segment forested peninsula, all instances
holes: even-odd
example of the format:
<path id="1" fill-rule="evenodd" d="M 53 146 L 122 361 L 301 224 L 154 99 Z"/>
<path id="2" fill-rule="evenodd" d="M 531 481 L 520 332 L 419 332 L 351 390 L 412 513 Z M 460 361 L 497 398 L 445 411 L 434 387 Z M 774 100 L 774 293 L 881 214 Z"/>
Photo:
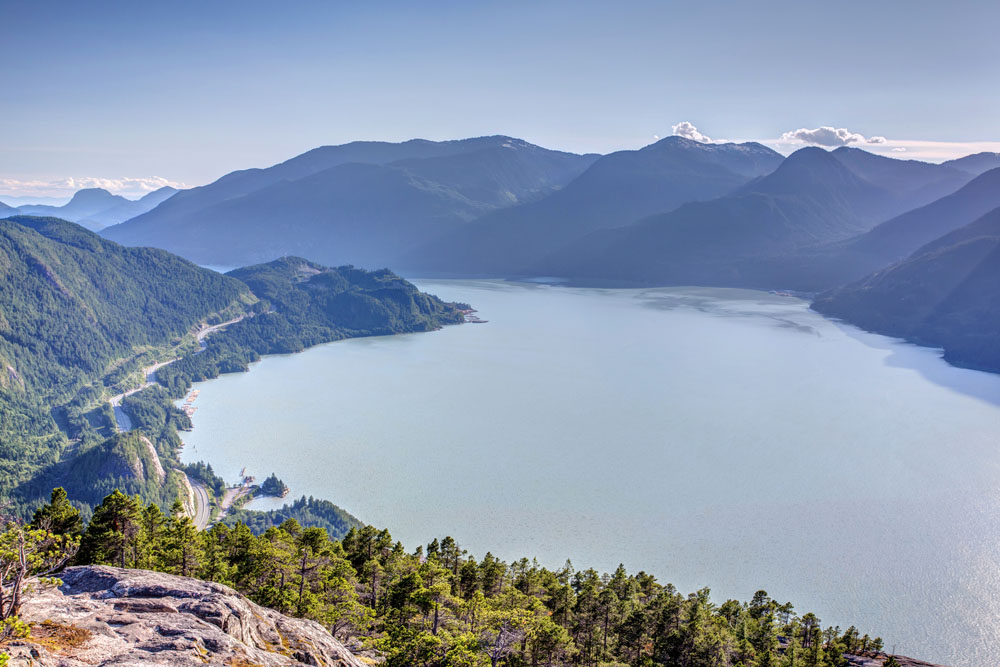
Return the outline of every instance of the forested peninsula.
<path id="1" fill-rule="evenodd" d="M 297 352 L 310 346 L 351 337 L 428 331 L 464 320 L 459 308 L 426 294 L 388 270 L 369 272 L 349 266 L 333 268 L 290 257 L 220 275 L 159 249 L 121 247 L 77 225 L 56 219 L 21 216 L 0 221 L 0 494 L 16 515 L 27 517 L 59 485 L 85 514 L 115 488 L 165 509 L 178 497 L 188 494 L 178 455 L 179 430 L 191 427 L 189 417 L 172 404 L 196 381 L 243 370 L 264 354 Z M 109 399 L 122 396 L 121 407 L 130 419 L 131 431 L 120 433 Z M 219 484 L 204 466 L 191 472 L 211 490 Z M 143 370 L 162 362 L 151 384 Z M 199 334 L 224 323 L 230 323 L 207 336 Z"/>

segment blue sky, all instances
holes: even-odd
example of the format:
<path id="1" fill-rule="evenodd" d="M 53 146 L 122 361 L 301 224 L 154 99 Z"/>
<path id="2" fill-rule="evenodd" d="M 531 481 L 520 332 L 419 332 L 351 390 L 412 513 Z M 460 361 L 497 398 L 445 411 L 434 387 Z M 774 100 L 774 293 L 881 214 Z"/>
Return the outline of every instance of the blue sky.
<path id="1" fill-rule="evenodd" d="M 164 182 L 201 185 L 231 170 L 271 164 L 316 146 L 362 139 L 454 138 L 505 133 L 552 148 L 601 153 L 648 144 L 685 120 L 714 140 L 763 140 L 787 153 L 802 144 L 780 138 L 799 129 L 844 128 L 852 144 L 896 156 L 938 160 L 980 150 L 1000 150 L 1000 39 L 1000 2 L 674 2 L 670 1 L 574 2 L 251 2 L 106 3 L 0 0 L 0 196 L 67 192 L 81 185 L 100 184 L 131 195 Z"/>

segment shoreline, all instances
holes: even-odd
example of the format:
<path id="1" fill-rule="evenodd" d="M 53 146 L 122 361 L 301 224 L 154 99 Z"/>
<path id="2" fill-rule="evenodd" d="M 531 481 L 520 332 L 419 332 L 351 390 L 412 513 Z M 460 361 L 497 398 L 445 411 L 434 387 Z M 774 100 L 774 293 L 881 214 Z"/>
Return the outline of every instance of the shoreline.
<path id="1" fill-rule="evenodd" d="M 746 292 L 752 292 L 755 294 L 747 294 L 747 298 L 754 299 L 759 296 L 766 303 L 788 303 L 791 307 L 794 301 L 785 297 L 780 297 L 776 295 L 767 295 L 767 292 L 760 290 L 746 290 Z M 905 348 L 919 350 L 919 353 L 915 353 L 916 356 L 922 358 L 926 361 L 932 357 L 935 363 L 940 363 L 940 359 L 935 355 L 926 355 L 926 348 L 919 348 L 906 343 Z M 530 557 L 536 554 L 536 550 L 530 548 L 526 549 L 519 547 L 515 543 L 512 550 L 520 555 L 526 555 Z M 884 349 L 883 345 L 873 344 L 873 342 L 877 343 L 884 337 L 877 336 L 865 341 L 865 346 L 872 349 Z M 808 313 L 813 316 L 820 317 L 824 321 L 834 324 L 838 324 L 829 318 L 824 317 L 820 314 L 809 310 L 807 305 L 802 306 L 803 311 Z M 920 655 L 923 653 L 927 655 L 931 655 L 930 651 L 921 651 L 913 648 L 905 649 L 906 644 L 901 644 L 900 648 L 907 651 L 910 655 Z M 301 482 L 294 482 L 292 483 L 300 489 L 294 489 L 290 497 L 293 498 L 303 495 L 302 491 L 304 487 Z M 666 580 L 676 580 L 677 576 L 671 573 L 676 571 L 672 568 L 662 571 Z M 788 595 L 794 599 L 798 598 L 803 600 L 810 599 L 817 600 L 818 598 L 796 592 L 794 595 Z M 484 303 L 481 307 L 485 310 L 489 310 L 493 319 L 502 322 L 504 318 L 495 313 L 493 309 L 488 308 Z M 824 615 L 820 609 L 821 615 L 824 619 L 828 617 L 835 620 L 842 617 L 834 612 L 828 611 Z M 308 487 L 314 490 L 312 495 L 323 498 L 328 498 L 336 502 L 336 498 L 331 496 L 329 493 L 325 494 L 315 493 L 315 487 Z M 565 552 L 569 555 L 574 557 L 573 562 L 577 563 L 578 556 L 572 547 L 567 546 Z M 258 361 L 262 361 L 271 356 L 287 357 L 292 358 L 296 353 L 288 353 L 290 354 L 269 355 L 265 355 Z M 579 559 L 579 565 L 590 564 L 593 560 L 589 557 L 584 557 Z M 266 511 L 271 507 L 263 508 L 256 506 L 256 502 L 248 508 L 258 511 Z M 475 544 L 472 548 L 476 549 L 477 556 L 483 551 L 481 542 Z M 938 662 L 948 662 L 942 657 L 951 654 L 943 653 L 937 653 L 938 658 Z M 703 577 L 702 579 L 708 581 L 713 581 L 719 586 L 718 578 L 714 577 Z M 881 342 L 891 344 L 894 348 L 899 341 L 887 339 Z M 504 542 L 501 539 L 488 546 L 504 546 Z M 284 478 L 288 480 L 288 475 L 283 474 L 280 468 L 274 471 Z M 777 580 L 773 581 L 769 579 L 761 581 L 774 584 L 774 588 L 778 588 Z M 461 541 L 462 538 L 461 531 L 456 530 L 453 534 Z M 409 546 L 414 546 L 420 542 L 411 543 L 408 538 L 403 542 Z M 681 584 L 686 589 L 694 590 L 694 588 L 686 583 Z M 858 332 L 862 331 L 849 324 L 845 326 Z M 553 561 L 543 561 L 550 565 L 562 562 L 562 559 L 557 562 Z M 879 630 L 886 630 L 880 626 L 876 628 L 874 625 L 868 629 Z M 385 527 L 392 525 L 399 525 L 399 523 L 393 524 L 389 524 L 384 522 L 380 523 Z M 907 363 L 907 359 L 911 360 L 915 357 L 908 356 L 903 361 L 904 365 Z M 286 449 L 287 455 L 296 456 L 296 452 L 291 452 Z M 474 540 L 470 538 L 463 543 L 473 544 Z M 424 539 L 435 536 L 437 534 L 427 534 Z M 944 368 L 953 368 L 945 364 L 939 364 Z M 632 565 L 639 564 L 637 560 L 633 559 Z M 505 553 L 501 556 L 507 558 L 511 554 Z M 646 571 L 661 572 L 661 570 L 654 570 L 648 569 Z M 764 588 L 771 589 L 771 585 L 765 585 Z M 458 521 L 456 528 L 460 528 L 461 524 Z M 263 470 L 262 473 L 265 474 L 270 470 Z M 200 388 L 200 385 L 194 385 L 194 388 Z M 696 288 L 699 289 L 715 289 L 713 288 Z M 798 310 L 799 306 L 795 306 L 794 310 Z M 386 456 L 394 456 L 390 452 Z M 555 541 L 558 542 L 558 538 L 553 537 Z M 499 553 L 495 548 L 493 553 Z M 437 511 L 428 509 L 427 512 Z M 266 382 L 271 385 L 270 379 Z M 483 289 L 489 289 L 485 285 Z M 307 491 L 304 495 L 310 495 Z M 250 370 L 254 369 L 253 364 Z M 336 478 L 336 473 L 332 475 Z M 394 536 L 397 531 L 393 531 Z M 837 329 L 842 328 L 838 325 Z M 674 289 L 672 288 L 663 288 L 666 289 Z M 342 342 L 340 341 L 331 341 L 334 342 Z M 640 292 L 645 290 L 637 290 Z M 275 502 L 280 502 L 280 499 Z"/>
<path id="2" fill-rule="evenodd" d="M 348 341 L 364 339 L 392 338 L 438 332 L 448 326 L 456 326 L 469 323 L 464 321 L 444 325 L 428 331 L 416 331 L 370 336 L 353 336 L 324 342 L 293 352 L 285 353 L 263 354 L 255 361 L 249 363 L 246 370 L 221 373 L 216 377 L 194 382 L 183 397 L 171 400 L 171 405 L 186 412 L 183 407 L 188 404 L 192 409 L 192 414 L 188 415 L 192 425 L 191 429 L 177 431 L 181 441 L 175 452 L 178 460 L 182 465 L 188 465 L 198 460 L 184 461 L 184 451 L 191 451 L 191 445 L 184 441 L 183 434 L 193 432 L 195 428 L 193 413 L 198 408 L 192 404 L 201 393 L 203 385 L 226 376 L 237 376 L 252 372 L 256 366 L 271 358 L 284 358 L 293 357 L 321 347 Z M 266 496 L 254 496 L 238 509 L 262 512 L 272 511 L 292 504 L 299 496 L 291 489 L 284 497 Z M 268 501 L 275 503 L 273 507 L 261 508 L 252 507 L 253 505 Z M 329 501 L 363 523 L 354 513 L 330 499 Z M 240 485 L 231 485 L 223 478 L 227 485 L 227 491 L 238 489 Z M 194 398 L 187 402 L 191 394 L 195 394 Z"/>

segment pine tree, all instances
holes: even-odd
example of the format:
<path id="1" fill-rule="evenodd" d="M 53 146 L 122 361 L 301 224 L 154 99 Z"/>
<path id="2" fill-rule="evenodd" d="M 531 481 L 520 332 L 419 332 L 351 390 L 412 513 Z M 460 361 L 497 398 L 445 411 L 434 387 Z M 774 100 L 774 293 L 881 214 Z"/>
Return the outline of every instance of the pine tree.
<path id="1" fill-rule="evenodd" d="M 168 519 L 156 504 L 150 504 L 142 510 L 140 520 L 139 543 L 139 555 L 137 567 L 153 570 L 161 567 L 163 557 L 165 525 Z"/>
<path id="2" fill-rule="evenodd" d="M 219 523 L 200 533 L 202 558 L 197 577 L 231 586 L 235 586 L 236 567 L 229 562 L 229 545 L 234 531 L 224 524 Z"/>
<path id="3" fill-rule="evenodd" d="M 83 526 L 80 511 L 69 502 L 66 491 L 60 486 L 52 490 L 50 503 L 39 507 L 35 512 L 31 524 L 31 528 L 46 530 L 56 535 L 80 536 L 83 531 Z"/>
<path id="4" fill-rule="evenodd" d="M 182 576 L 191 576 L 197 568 L 201 558 L 198 532 L 191 517 L 187 515 L 182 503 L 178 498 L 173 504 L 164 536 L 163 559 L 167 570 Z"/>
<path id="5" fill-rule="evenodd" d="M 82 538 L 78 559 L 80 563 L 117 565 L 119 567 L 135 566 L 137 559 L 137 551 L 140 528 L 141 505 L 138 500 L 116 490 L 108 496 L 94 510 L 93 516 Z"/>

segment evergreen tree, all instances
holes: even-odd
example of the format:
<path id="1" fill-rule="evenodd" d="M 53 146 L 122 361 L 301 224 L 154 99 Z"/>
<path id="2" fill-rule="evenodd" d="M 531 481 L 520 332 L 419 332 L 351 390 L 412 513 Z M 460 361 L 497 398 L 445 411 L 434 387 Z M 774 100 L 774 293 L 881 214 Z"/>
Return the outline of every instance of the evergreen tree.
<path id="1" fill-rule="evenodd" d="M 52 490 L 50 502 L 40 507 L 35 512 L 31 524 L 31 528 L 45 530 L 57 535 L 80 536 L 83 531 L 83 524 L 80 511 L 69 502 L 67 494 L 64 488 L 58 487 Z"/>
<path id="2" fill-rule="evenodd" d="M 179 498 L 172 504 L 170 517 L 163 536 L 163 561 L 167 570 L 182 576 L 191 576 L 197 569 L 201 560 L 201 541 L 198 537 L 198 532 L 191 517 L 187 514 Z"/>
<path id="3" fill-rule="evenodd" d="M 82 538 L 78 560 L 82 563 L 104 564 L 124 567 L 137 565 L 138 539 L 140 533 L 141 504 L 136 500 L 116 490 L 103 500 L 94 510 L 93 516 Z"/>
<path id="4" fill-rule="evenodd" d="M 139 545 L 139 555 L 137 567 L 148 569 L 157 569 L 163 566 L 164 536 L 167 518 L 156 504 L 150 504 L 142 510 L 140 518 Z"/>

